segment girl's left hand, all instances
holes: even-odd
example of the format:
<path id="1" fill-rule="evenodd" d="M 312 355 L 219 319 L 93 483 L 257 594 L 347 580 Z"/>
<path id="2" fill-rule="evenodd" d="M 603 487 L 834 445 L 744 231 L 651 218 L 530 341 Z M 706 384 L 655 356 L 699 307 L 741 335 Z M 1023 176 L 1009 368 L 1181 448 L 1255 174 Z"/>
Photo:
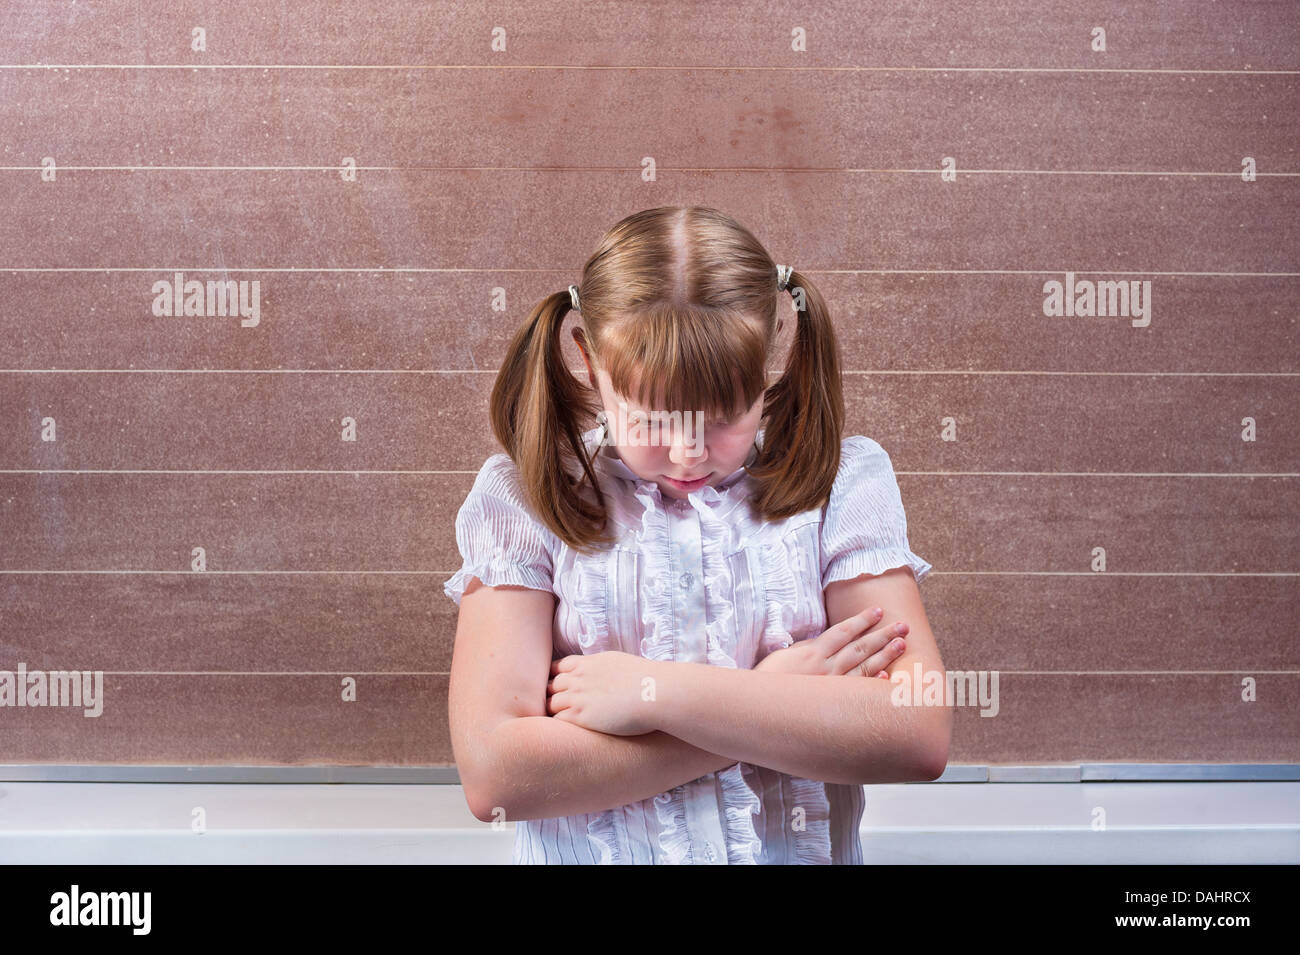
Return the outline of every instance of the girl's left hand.
<path id="1" fill-rule="evenodd" d="M 655 702 L 655 661 L 619 651 L 603 651 L 598 653 L 568 655 L 552 662 L 547 690 L 547 711 L 554 717 L 597 731 L 620 736 L 641 735 L 655 730 L 652 719 Z"/>

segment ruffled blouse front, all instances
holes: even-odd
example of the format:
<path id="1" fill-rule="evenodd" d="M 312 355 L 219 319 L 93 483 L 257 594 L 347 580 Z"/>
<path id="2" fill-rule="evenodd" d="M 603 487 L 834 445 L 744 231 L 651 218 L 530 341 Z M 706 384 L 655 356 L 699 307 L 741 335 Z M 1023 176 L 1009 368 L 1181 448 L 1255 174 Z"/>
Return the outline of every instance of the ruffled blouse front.
<path id="1" fill-rule="evenodd" d="M 554 629 L 554 656 L 617 650 L 648 658 L 751 669 L 771 651 L 825 632 L 824 588 L 831 582 L 909 565 L 919 583 L 932 567 L 909 549 L 902 503 L 888 454 L 871 438 L 851 435 L 842 442 L 841 463 L 826 506 L 767 523 L 754 521 L 746 503 L 755 482 L 742 467 L 717 484 L 691 492 L 685 501 L 664 497 L 655 482 L 642 480 L 607 446 L 594 459 L 617 540 L 612 547 L 584 556 L 563 543 L 527 510 L 512 459 L 499 453 L 486 460 L 456 518 L 457 543 L 465 563 L 443 588 L 458 605 L 471 576 L 488 586 L 511 584 L 551 591 L 558 597 Z M 517 822 L 513 858 L 516 863 L 585 864 L 859 864 L 862 860 L 858 831 L 864 806 L 863 787 L 803 779 L 748 763 L 738 763 L 649 798 L 601 812 Z M 599 427 L 583 435 L 589 451 L 596 447 L 603 433 Z M 751 464 L 763 439 L 762 430 L 746 464 Z"/>

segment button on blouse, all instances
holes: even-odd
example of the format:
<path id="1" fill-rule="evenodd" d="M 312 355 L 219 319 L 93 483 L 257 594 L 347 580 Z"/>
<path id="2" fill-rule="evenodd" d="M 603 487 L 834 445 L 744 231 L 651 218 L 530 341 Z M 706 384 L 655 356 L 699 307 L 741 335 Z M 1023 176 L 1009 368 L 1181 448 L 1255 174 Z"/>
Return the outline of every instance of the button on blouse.
<path id="1" fill-rule="evenodd" d="M 553 592 L 558 599 L 553 628 L 553 656 L 619 650 L 649 658 L 753 669 L 768 653 L 826 630 L 823 590 L 831 582 L 909 565 L 919 583 L 932 567 L 910 550 L 900 494 L 888 455 L 878 443 L 864 435 L 844 438 L 839 469 L 827 505 L 775 521 L 755 522 L 746 503 L 755 484 L 743 466 L 718 483 L 690 492 L 685 500 L 665 498 L 655 482 L 642 480 L 607 446 L 593 458 L 617 539 L 611 548 L 584 556 L 562 542 L 527 510 L 515 465 L 506 454 L 492 455 L 484 464 L 456 518 L 456 538 L 464 563 L 443 589 L 458 605 L 471 576 L 490 586 L 510 584 Z M 586 864 L 861 864 L 859 831 L 864 805 L 863 787 L 802 779 L 764 767 L 738 763 L 652 797 L 605 811 L 517 822 L 512 858 L 515 863 Z M 588 451 L 596 449 L 604 430 L 596 428 L 583 435 Z M 745 466 L 755 459 L 764 434 L 761 428 Z"/>

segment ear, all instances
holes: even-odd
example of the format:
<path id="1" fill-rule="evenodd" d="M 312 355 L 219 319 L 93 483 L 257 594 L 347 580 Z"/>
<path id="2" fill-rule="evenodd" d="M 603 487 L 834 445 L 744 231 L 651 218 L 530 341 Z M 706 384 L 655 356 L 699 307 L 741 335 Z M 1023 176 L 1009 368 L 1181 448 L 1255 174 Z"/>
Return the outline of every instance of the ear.
<path id="1" fill-rule="evenodd" d="M 585 366 L 586 366 L 590 385 L 599 392 L 599 387 L 587 352 L 583 330 L 579 327 L 575 327 L 571 329 L 572 337 L 579 350 Z"/>

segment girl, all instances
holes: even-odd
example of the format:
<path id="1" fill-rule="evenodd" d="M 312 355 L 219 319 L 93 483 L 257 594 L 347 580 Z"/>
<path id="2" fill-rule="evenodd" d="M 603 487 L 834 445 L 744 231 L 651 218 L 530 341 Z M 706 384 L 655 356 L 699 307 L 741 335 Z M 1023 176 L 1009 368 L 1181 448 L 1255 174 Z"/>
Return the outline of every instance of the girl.
<path id="1" fill-rule="evenodd" d="M 511 342 L 491 396 L 491 425 L 506 453 L 488 457 L 455 520 L 463 567 L 444 586 L 460 608 L 449 688 L 449 722 L 455 759 L 470 808 L 481 821 L 516 822 L 513 862 L 563 864 L 860 864 L 864 783 L 935 779 L 946 765 L 951 715 L 947 706 L 895 706 L 887 665 L 902 678 L 944 672 L 916 587 L 932 567 L 909 549 L 903 508 L 888 454 L 864 435 L 840 439 L 843 415 L 838 349 L 826 303 L 808 278 L 776 264 L 751 232 L 714 208 L 661 207 L 636 213 L 614 226 L 585 265 L 581 283 L 541 301 Z M 785 293 L 796 301 L 796 324 L 784 373 L 768 388 L 766 374 Z M 580 315 L 572 334 L 587 369 L 588 389 L 570 373 L 562 356 L 560 326 L 571 309 Z"/>

